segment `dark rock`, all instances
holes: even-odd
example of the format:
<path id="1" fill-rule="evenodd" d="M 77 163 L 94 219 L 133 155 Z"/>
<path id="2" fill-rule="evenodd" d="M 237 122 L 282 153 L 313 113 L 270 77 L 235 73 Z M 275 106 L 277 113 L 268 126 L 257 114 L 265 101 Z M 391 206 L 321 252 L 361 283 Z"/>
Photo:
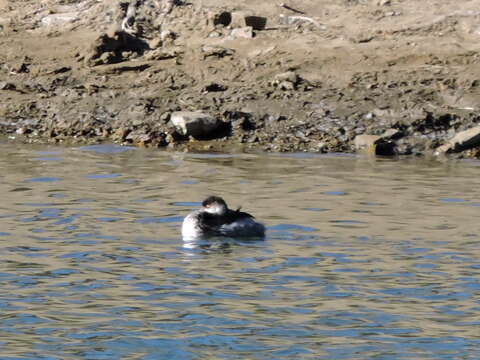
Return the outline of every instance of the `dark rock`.
<path id="1" fill-rule="evenodd" d="M 245 18 L 245 22 L 246 26 L 250 26 L 254 30 L 264 30 L 266 26 L 267 22 L 267 18 L 266 17 L 254 16 L 246 16 Z"/>
<path id="2" fill-rule="evenodd" d="M 202 91 L 207 92 L 222 92 L 227 90 L 229 88 L 226 86 L 221 84 L 215 83 L 211 83 L 203 88 Z"/>
<path id="3" fill-rule="evenodd" d="M 230 25 L 232 21 L 232 14 L 229 12 L 222 12 L 222 13 L 214 15 L 213 20 L 213 22 L 214 26 L 221 25 L 225 26 L 226 27 Z"/>

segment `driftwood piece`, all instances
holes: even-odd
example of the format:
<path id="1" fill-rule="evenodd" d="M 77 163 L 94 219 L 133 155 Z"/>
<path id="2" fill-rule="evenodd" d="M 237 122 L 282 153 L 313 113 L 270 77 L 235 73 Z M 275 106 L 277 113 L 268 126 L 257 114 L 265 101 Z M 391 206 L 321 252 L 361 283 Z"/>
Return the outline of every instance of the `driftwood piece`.
<path id="1" fill-rule="evenodd" d="M 279 3 L 278 5 L 281 7 L 296 13 L 304 15 L 306 14 L 305 12 L 295 9 L 284 3 Z"/>

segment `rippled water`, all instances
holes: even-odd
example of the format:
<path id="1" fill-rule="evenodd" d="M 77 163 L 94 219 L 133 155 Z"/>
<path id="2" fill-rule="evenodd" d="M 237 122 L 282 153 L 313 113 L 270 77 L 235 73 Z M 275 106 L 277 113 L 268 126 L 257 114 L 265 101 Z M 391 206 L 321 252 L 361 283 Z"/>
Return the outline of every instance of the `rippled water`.
<path id="1" fill-rule="evenodd" d="M 347 156 L 279 155 L 195 155 L 105 146 L 67 148 L 14 146 L 0 144 L 0 190 L 0 355 L 1 359 L 450 359 L 477 359 L 480 347 L 480 249 L 478 216 L 480 212 L 480 164 L 476 162 L 424 162 L 417 160 L 379 160 Z M 184 243 L 179 235 L 182 218 L 208 194 L 222 194 L 232 207 L 241 205 L 268 226 L 267 240 L 254 242 L 238 241 Z"/>

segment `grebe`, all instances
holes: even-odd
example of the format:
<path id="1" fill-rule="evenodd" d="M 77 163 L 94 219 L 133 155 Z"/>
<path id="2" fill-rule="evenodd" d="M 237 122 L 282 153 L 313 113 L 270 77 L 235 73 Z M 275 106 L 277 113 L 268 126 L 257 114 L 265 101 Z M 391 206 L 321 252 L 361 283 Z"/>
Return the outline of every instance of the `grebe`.
<path id="1" fill-rule="evenodd" d="M 229 209 L 225 201 L 221 197 L 211 196 L 202 201 L 202 208 L 187 215 L 184 220 L 182 226 L 182 235 L 184 239 L 191 239 L 215 236 L 238 237 L 265 237 L 265 226 L 255 221 L 253 216 L 245 212 L 240 211 L 240 208 L 236 210 Z"/>

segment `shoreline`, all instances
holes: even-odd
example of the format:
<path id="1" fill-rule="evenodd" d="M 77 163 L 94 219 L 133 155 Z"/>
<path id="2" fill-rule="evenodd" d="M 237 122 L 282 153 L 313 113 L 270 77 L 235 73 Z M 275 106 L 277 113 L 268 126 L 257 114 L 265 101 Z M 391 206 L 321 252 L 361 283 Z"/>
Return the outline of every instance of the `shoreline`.
<path id="1" fill-rule="evenodd" d="M 257 4 L 253 1 L 226 2 L 221 8 L 213 0 L 167 7 L 170 2 L 69 1 L 52 0 L 45 4 L 29 1 L 19 4 L 0 0 L 0 40 L 5 52 L 0 57 L 0 134 L 23 142 L 42 143 L 91 143 L 104 142 L 191 151 L 346 152 L 364 151 L 381 155 L 434 155 L 471 158 L 480 158 L 480 70 L 478 13 L 472 1 L 459 10 L 454 1 L 329 1 L 320 10 L 313 0 L 295 1 L 290 7 L 306 14 L 301 15 L 272 3 Z M 200 133 L 192 133 L 173 123 L 171 117 L 180 112 L 202 113 L 215 125 Z"/>

